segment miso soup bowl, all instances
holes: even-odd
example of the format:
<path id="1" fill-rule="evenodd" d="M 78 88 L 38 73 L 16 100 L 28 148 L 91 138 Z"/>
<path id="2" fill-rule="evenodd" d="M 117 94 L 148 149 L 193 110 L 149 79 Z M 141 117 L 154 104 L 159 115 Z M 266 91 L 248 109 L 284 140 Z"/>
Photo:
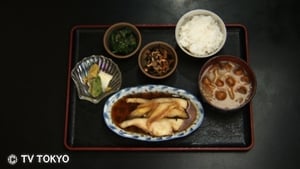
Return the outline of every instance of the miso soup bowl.
<path id="1" fill-rule="evenodd" d="M 248 63 L 242 59 L 236 56 L 226 55 L 220 55 L 211 58 L 205 62 L 200 71 L 198 77 L 198 85 L 201 96 L 204 102 L 205 102 L 212 108 L 219 111 L 223 112 L 236 111 L 241 109 L 251 102 L 256 93 L 257 83 L 255 75 L 252 69 Z"/>

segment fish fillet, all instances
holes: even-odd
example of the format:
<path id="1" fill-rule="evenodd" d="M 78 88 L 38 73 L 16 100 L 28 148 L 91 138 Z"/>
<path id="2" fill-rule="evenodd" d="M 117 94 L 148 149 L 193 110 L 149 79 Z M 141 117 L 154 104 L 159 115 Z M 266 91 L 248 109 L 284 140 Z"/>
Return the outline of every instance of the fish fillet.
<path id="1" fill-rule="evenodd" d="M 147 118 L 137 118 L 133 119 L 127 120 L 119 124 L 121 128 L 126 128 L 132 126 L 133 126 L 137 127 L 150 134 L 154 136 L 163 136 L 172 135 L 174 132 L 179 130 L 182 125 L 184 121 L 185 120 L 179 119 L 173 119 L 163 118 L 156 121 L 152 122 L 150 126 L 147 125 Z"/>

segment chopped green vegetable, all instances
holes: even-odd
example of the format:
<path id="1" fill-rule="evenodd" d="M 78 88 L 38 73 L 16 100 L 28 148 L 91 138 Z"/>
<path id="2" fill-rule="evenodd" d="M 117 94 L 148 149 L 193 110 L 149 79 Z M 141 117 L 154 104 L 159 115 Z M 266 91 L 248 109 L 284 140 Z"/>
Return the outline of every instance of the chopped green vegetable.
<path id="1" fill-rule="evenodd" d="M 113 53 L 117 54 L 124 55 L 128 54 L 136 49 L 137 45 L 137 39 L 133 31 L 128 27 L 124 27 L 126 28 L 119 29 L 112 32 L 110 36 L 109 41 L 110 47 Z"/>
<path id="2" fill-rule="evenodd" d="M 95 97 L 99 96 L 103 91 L 102 92 L 102 87 L 101 80 L 99 76 L 96 77 L 91 79 L 89 83 L 90 83 L 89 91 L 92 96 Z"/>

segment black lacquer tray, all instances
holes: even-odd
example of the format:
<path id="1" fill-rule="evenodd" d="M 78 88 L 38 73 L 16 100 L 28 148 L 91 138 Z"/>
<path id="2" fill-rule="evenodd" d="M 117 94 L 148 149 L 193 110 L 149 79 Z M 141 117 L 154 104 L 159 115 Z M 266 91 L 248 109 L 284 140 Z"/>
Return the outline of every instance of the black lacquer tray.
<path id="1" fill-rule="evenodd" d="M 137 61 L 137 54 L 131 58 L 123 59 L 112 58 L 105 52 L 102 41 L 105 30 L 111 25 L 78 25 L 72 28 L 70 35 L 69 60 L 67 86 L 65 130 L 64 143 L 67 149 L 72 150 L 109 151 L 138 151 L 136 150 L 151 151 L 246 151 L 251 149 L 254 144 L 252 103 L 250 103 L 243 109 L 233 113 L 227 114 L 217 112 L 209 108 L 201 99 L 197 83 L 198 74 L 203 64 L 209 58 L 194 58 L 183 53 L 175 41 L 175 24 L 135 24 L 140 29 L 142 36 L 142 46 L 149 42 L 158 40 L 166 42 L 174 46 L 179 57 L 179 61 L 177 69 L 173 75 L 166 79 L 162 80 L 156 80 L 150 79 L 143 75 L 138 66 Z M 95 54 L 100 54 L 111 58 L 118 64 L 122 74 L 122 84 L 121 88 L 147 84 L 162 84 L 184 89 L 196 96 L 204 106 L 205 115 L 204 120 L 199 129 L 188 136 L 183 138 L 161 142 L 146 142 L 120 137 L 107 128 L 102 115 L 103 108 L 106 98 L 98 104 L 94 104 L 83 100 L 78 99 L 76 88 L 70 76 L 70 72 L 76 63 L 83 58 Z M 227 40 L 223 49 L 215 55 L 232 55 L 242 58 L 248 62 L 248 41 L 247 30 L 245 26 L 240 24 L 227 24 Z"/>

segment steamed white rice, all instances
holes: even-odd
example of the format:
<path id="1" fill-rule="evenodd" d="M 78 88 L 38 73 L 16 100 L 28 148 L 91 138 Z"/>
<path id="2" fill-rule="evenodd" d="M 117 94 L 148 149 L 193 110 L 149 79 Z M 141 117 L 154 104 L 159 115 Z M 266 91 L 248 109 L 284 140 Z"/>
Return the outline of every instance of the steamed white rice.
<path id="1" fill-rule="evenodd" d="M 193 16 L 190 20 L 183 24 L 181 28 L 179 30 L 179 43 L 186 49 L 190 52 L 195 55 L 200 56 L 206 55 L 211 53 L 218 49 L 218 48 L 221 44 L 224 37 L 224 36 L 218 24 L 211 16 L 203 15 L 196 15 L 198 16 Z"/>

